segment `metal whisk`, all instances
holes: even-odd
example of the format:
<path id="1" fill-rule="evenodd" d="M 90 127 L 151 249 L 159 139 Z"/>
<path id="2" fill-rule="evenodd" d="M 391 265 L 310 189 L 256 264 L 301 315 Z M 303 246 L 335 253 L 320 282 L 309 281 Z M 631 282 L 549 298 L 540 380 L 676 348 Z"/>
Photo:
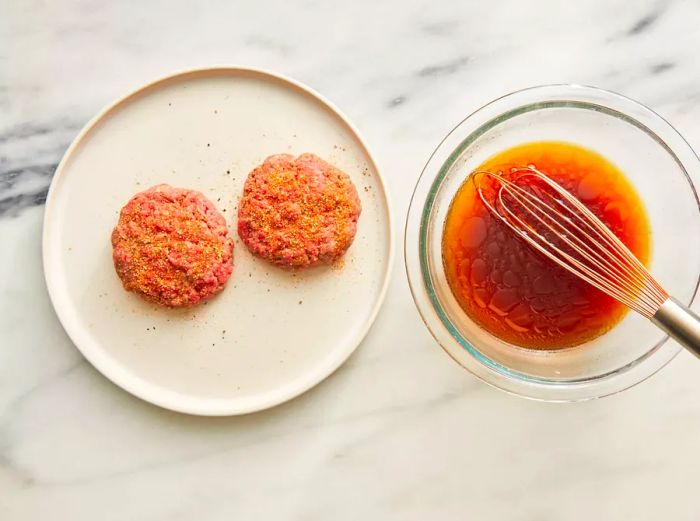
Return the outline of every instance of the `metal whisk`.
<path id="1" fill-rule="evenodd" d="M 622 241 L 595 215 L 583 204 L 563 187 L 535 168 L 529 166 L 512 170 L 508 177 L 487 171 L 477 171 L 472 174 L 472 180 L 479 196 L 490 212 L 531 246 L 568 271 L 650 320 L 685 347 L 700 357 L 700 318 L 668 294 Z M 487 188 L 483 184 L 484 177 L 495 182 Z M 490 190 L 491 201 L 484 191 Z M 532 181 L 524 186 L 524 179 Z"/>

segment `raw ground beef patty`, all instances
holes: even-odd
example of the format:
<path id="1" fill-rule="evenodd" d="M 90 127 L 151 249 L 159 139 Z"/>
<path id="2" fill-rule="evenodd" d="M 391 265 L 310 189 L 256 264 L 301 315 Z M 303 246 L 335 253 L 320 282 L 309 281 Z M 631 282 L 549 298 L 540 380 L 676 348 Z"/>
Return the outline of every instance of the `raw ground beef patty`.
<path id="1" fill-rule="evenodd" d="M 199 192 L 160 184 L 137 194 L 122 208 L 118 223 L 112 233 L 113 259 L 116 271 L 126 290 L 135 292 L 150 301 L 170 307 L 181 307 L 193 305 L 212 296 L 222 290 L 233 269 L 233 243 L 229 236 L 225 219 L 208 199 Z"/>
<path id="2" fill-rule="evenodd" d="M 250 173 L 245 183 L 243 196 L 238 209 L 238 232 L 241 239 L 252 252 L 276 265 L 286 268 L 304 268 L 325 263 L 332 263 L 341 257 L 353 242 L 361 209 L 359 198 L 354 185 L 346 174 L 313 154 L 305 153 L 295 159 L 292 155 L 284 154 L 270 156 Z"/>

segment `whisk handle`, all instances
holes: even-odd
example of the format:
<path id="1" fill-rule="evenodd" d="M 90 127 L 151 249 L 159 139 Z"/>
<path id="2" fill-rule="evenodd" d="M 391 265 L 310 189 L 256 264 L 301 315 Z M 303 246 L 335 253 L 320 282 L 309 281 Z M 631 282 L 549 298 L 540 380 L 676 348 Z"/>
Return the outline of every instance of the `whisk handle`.
<path id="1" fill-rule="evenodd" d="M 669 297 L 661 306 L 652 318 L 651 321 L 666 332 L 679 343 L 699 357 L 700 357 L 700 317 L 699 317 L 672 297 Z"/>

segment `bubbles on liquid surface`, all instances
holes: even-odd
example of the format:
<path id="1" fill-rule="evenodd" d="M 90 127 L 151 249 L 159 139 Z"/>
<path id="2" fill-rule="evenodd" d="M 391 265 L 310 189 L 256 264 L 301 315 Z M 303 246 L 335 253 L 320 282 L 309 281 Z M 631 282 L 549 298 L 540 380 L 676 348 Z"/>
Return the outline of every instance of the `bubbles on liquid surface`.
<path id="1" fill-rule="evenodd" d="M 460 190 L 447 216 L 443 246 L 447 278 L 453 293 L 462 308 L 480 326 L 506 341 L 528 347 L 547 349 L 570 346 L 592 338 L 607 330 L 623 316 L 625 309 L 605 295 L 592 288 L 526 245 L 524 241 L 491 216 L 483 206 L 476 193 L 467 182 Z M 599 156 L 577 146 L 563 143 L 534 143 L 508 150 L 477 168 L 508 176 L 524 165 L 541 170 L 579 198 L 625 241 L 641 230 L 649 230 L 643 210 L 632 206 L 637 201 L 635 193 L 624 192 L 627 186 L 621 173 Z M 641 240 L 627 245 L 637 247 L 645 259 L 648 243 Z M 454 238 L 450 248 L 446 248 L 450 236 Z"/>
<path id="2" fill-rule="evenodd" d="M 487 228 L 484 219 L 480 217 L 472 217 L 467 219 L 466 219 L 462 227 L 462 232 L 460 236 L 462 245 L 466 248 L 475 248 L 482 244 L 487 235 Z"/>
<path id="3" fill-rule="evenodd" d="M 518 292 L 513 289 L 500 289 L 495 292 L 491 298 L 488 307 L 497 314 L 504 317 L 513 308 L 519 303 L 520 299 Z"/>

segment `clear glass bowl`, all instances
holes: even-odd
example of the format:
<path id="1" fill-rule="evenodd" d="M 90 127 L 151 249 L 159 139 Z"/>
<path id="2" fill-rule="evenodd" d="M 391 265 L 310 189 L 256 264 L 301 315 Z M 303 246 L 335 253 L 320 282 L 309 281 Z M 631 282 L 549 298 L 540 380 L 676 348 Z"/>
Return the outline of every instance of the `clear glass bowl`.
<path id="1" fill-rule="evenodd" d="M 461 309 L 447 285 L 441 254 L 442 231 L 447 210 L 458 188 L 472 170 L 489 157 L 512 146 L 533 141 L 554 140 L 575 143 L 601 153 L 620 168 L 636 188 L 646 207 L 652 231 L 652 249 L 650 270 L 672 295 L 689 305 L 694 301 L 700 279 L 700 210 L 694 182 L 700 179 L 700 161 L 689 145 L 671 125 L 653 111 L 623 96 L 596 88 L 570 85 L 551 85 L 522 90 L 497 99 L 469 116 L 447 135 L 429 159 L 416 186 L 408 213 L 405 237 L 405 262 L 412 294 L 424 321 L 437 341 L 454 360 L 489 384 L 524 397 L 553 401 L 577 401 L 595 398 L 618 392 L 644 380 L 668 363 L 681 348 L 647 320 L 631 311 L 613 330 L 592 341 L 572 348 L 544 351 L 526 349 L 506 343 L 480 328 Z"/>

